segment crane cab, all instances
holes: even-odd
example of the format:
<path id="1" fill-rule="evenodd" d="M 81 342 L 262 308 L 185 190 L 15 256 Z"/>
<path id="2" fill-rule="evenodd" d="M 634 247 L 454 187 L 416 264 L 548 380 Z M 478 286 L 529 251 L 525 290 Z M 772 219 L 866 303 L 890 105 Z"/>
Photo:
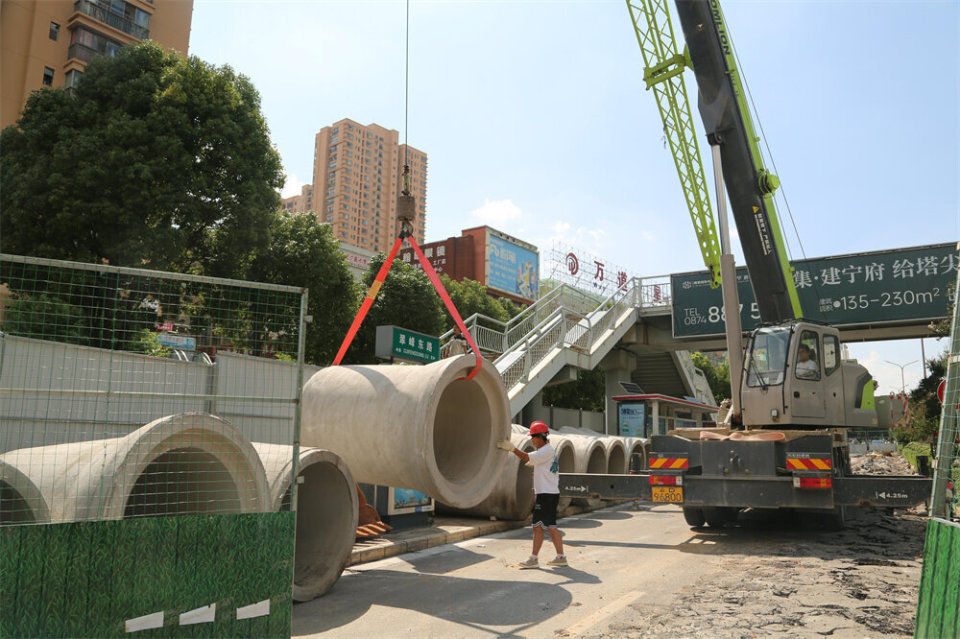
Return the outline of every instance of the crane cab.
<path id="1" fill-rule="evenodd" d="M 868 371 L 858 363 L 842 361 L 839 334 L 836 328 L 805 321 L 796 321 L 779 325 L 761 327 L 752 332 L 747 342 L 740 391 L 740 402 L 743 425 L 748 428 L 789 428 L 806 429 L 830 427 L 850 427 L 863 428 L 875 426 L 877 422 L 873 391 L 873 381 Z"/>

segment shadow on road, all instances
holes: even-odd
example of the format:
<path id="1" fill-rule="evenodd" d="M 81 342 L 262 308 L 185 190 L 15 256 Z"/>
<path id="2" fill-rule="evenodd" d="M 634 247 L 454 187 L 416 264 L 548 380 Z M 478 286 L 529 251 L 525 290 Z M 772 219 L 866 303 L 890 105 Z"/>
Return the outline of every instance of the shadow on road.
<path id="1" fill-rule="evenodd" d="M 571 604 L 572 596 L 561 584 L 552 584 L 518 578 L 507 580 L 482 580 L 386 570 L 369 570 L 364 572 L 365 579 L 349 576 L 340 579 L 334 588 L 324 597 L 295 606 L 291 631 L 292 636 L 310 635 L 325 632 L 348 624 L 364 615 L 373 605 L 407 609 L 502 637 L 523 636 L 526 629 L 536 625 L 563 611 Z M 565 568 L 562 576 L 569 579 L 568 584 L 597 578 L 574 568 Z M 530 601 L 536 605 L 523 606 L 511 605 L 517 600 L 528 598 L 533 591 L 537 595 Z M 513 628 L 505 633 L 487 627 L 492 623 Z M 397 629 L 384 627 L 378 635 L 387 636 Z M 496 620 L 490 618 L 490 609 L 498 610 Z M 370 588 L 370 577 L 375 577 L 376 587 Z M 496 600 L 502 600 L 504 605 L 498 605 Z M 523 573 L 512 571 L 518 576 Z"/>

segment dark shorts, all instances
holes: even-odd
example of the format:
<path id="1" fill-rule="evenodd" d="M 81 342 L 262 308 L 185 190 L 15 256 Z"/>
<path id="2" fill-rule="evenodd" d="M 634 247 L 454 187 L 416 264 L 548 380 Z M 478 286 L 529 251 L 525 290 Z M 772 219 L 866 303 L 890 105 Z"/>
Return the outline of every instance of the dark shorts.
<path id="1" fill-rule="evenodd" d="M 536 499 L 533 511 L 532 520 L 532 526 L 541 526 L 546 528 L 557 527 L 557 510 L 559 499 L 559 494 L 544 493 L 536 494 Z"/>

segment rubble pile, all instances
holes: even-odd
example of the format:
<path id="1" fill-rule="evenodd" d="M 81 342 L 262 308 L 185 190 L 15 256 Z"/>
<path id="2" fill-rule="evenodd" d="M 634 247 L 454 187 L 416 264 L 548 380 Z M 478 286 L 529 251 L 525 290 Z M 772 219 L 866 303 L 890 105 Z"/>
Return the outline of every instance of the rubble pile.
<path id="1" fill-rule="evenodd" d="M 851 466 L 853 474 L 858 475 L 862 474 L 879 475 L 914 475 L 918 474 L 912 466 L 899 454 L 895 452 L 887 452 L 871 451 L 864 455 L 851 457 Z"/>

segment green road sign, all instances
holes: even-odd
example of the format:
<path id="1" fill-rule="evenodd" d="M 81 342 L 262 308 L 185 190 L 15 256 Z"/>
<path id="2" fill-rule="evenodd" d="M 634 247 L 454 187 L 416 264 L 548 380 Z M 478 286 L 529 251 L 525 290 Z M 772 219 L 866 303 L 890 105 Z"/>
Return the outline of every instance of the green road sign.
<path id="1" fill-rule="evenodd" d="M 375 353 L 377 357 L 384 358 L 400 359 L 418 363 L 429 363 L 439 360 L 440 343 L 439 338 L 396 326 L 389 325 L 387 326 L 378 326 L 376 333 Z"/>
<path id="2" fill-rule="evenodd" d="M 948 316 L 948 303 L 954 299 L 953 285 L 959 263 L 956 242 L 878 252 L 796 261 L 792 263 L 794 279 L 805 317 L 837 326 L 925 321 Z M 721 289 L 710 289 L 710 275 L 704 272 L 671 275 L 673 332 L 675 337 L 723 335 L 725 328 Z M 748 331 L 760 325 L 760 319 L 755 298 L 746 268 L 737 268 L 737 280 L 743 330 Z"/>

